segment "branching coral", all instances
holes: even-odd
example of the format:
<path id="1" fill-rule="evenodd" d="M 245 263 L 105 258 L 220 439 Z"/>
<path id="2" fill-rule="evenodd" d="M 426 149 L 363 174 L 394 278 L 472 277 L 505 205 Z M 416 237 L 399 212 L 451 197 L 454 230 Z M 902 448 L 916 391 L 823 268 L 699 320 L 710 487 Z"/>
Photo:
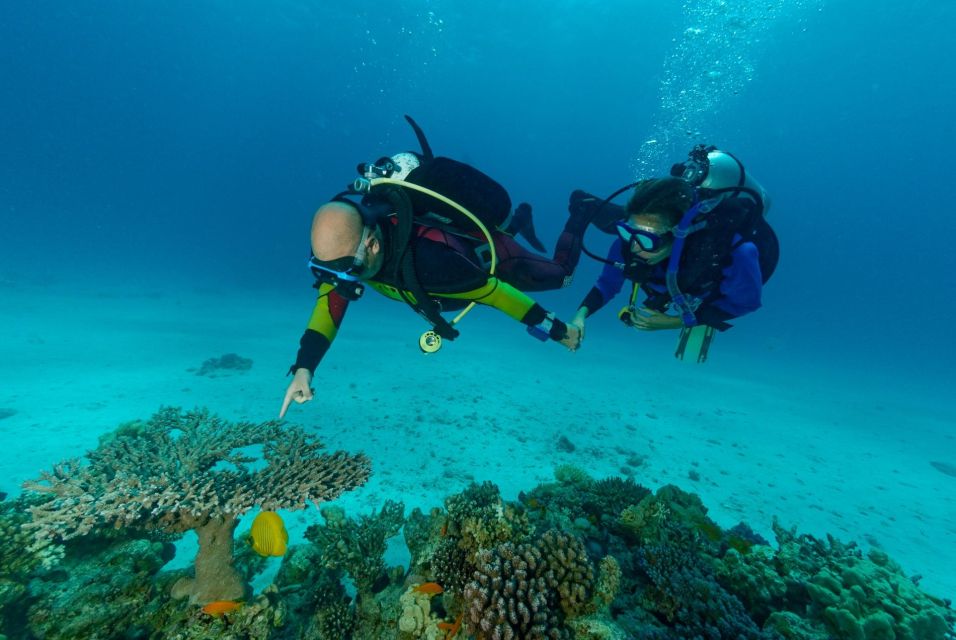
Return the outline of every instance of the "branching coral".
<path id="1" fill-rule="evenodd" d="M 616 477 L 594 480 L 584 471 L 570 465 L 565 465 L 555 469 L 555 476 L 558 482 L 540 485 L 530 492 L 519 494 L 519 499 L 532 513 L 554 519 L 560 514 L 570 523 L 582 519 L 594 525 L 613 527 L 622 511 L 631 505 L 636 505 L 650 494 L 650 490 L 637 484 L 630 478 L 624 479 Z"/>
<path id="2" fill-rule="evenodd" d="M 521 541 L 529 538 L 532 530 L 527 518 L 524 514 L 502 500 L 499 489 L 494 483 L 485 482 L 481 484 L 472 484 L 460 493 L 449 497 L 445 502 L 448 513 L 445 535 L 457 540 L 459 547 L 465 550 L 468 561 L 472 563 L 480 551 L 489 549 L 500 543 Z"/>
<path id="3" fill-rule="evenodd" d="M 780 637 L 774 633 L 761 631 L 738 599 L 719 585 L 706 561 L 699 555 L 694 539 L 685 533 L 672 528 L 665 542 L 648 544 L 638 550 L 638 567 L 649 582 L 641 597 L 644 608 L 655 613 L 675 630 L 678 638 L 699 638 L 709 640 L 720 640 L 724 638 L 737 638 L 741 640 L 774 640 Z"/>
<path id="4" fill-rule="evenodd" d="M 386 567 L 383 559 L 388 539 L 398 534 L 404 522 L 404 506 L 401 502 L 387 501 L 379 513 L 362 517 L 357 521 L 345 517 L 344 512 L 338 508 L 327 508 L 321 511 L 327 523 L 323 526 L 315 525 L 308 527 L 305 536 L 317 546 L 323 565 L 333 569 L 344 569 L 352 578 L 360 594 L 371 594 L 376 583 L 385 575 Z"/>
<path id="5" fill-rule="evenodd" d="M 371 471 L 367 457 L 341 452 L 322 454 L 323 445 L 300 429 L 284 427 L 278 421 L 229 423 L 203 409 L 186 412 L 176 408 L 164 408 L 147 421 L 129 424 L 101 441 L 99 448 L 87 454 L 88 465 L 74 459 L 57 465 L 38 480 L 24 485 L 27 490 L 48 494 L 53 498 L 31 509 L 33 520 L 28 526 L 35 532 L 38 546 L 78 537 L 102 526 L 155 528 L 170 532 L 197 531 L 200 548 L 195 561 L 195 578 L 177 584 L 173 593 L 197 603 L 242 598 L 246 586 L 233 566 L 233 534 L 239 516 L 253 508 L 298 510 L 333 498 L 366 482 Z M 257 445 L 262 447 L 262 459 L 240 450 Z"/>

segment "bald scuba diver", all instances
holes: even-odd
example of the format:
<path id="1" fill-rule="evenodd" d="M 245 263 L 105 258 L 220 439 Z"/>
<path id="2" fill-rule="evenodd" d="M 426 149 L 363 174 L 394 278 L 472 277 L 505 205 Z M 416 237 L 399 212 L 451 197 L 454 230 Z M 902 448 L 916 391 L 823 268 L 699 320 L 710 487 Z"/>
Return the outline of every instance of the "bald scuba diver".
<path id="1" fill-rule="evenodd" d="M 587 220 L 584 215 L 570 215 L 551 259 L 531 253 L 513 238 L 519 234 L 540 250 L 544 248 L 534 231 L 530 206 L 523 203 L 512 212 L 510 196 L 501 185 L 471 166 L 449 158 L 434 156 L 418 125 L 406 116 L 418 136 L 422 153 L 404 152 L 359 166 L 360 176 L 348 191 L 338 194 L 318 209 L 312 221 L 310 270 L 316 279 L 318 298 L 290 372 L 293 376 L 279 413 L 282 418 L 293 401 L 301 404 L 312 399 L 311 382 L 316 369 L 333 342 L 350 303 L 360 298 L 367 286 L 390 299 L 406 303 L 432 326 L 418 341 L 423 352 L 431 352 L 458 336 L 457 321 L 476 304 L 492 307 L 525 325 L 529 334 L 542 341 L 556 341 L 573 352 L 579 346 L 580 330 L 563 322 L 524 293 L 568 286 L 578 261 Z M 448 322 L 441 313 L 460 311 L 456 318 Z"/>
<path id="2" fill-rule="evenodd" d="M 624 188 L 604 200 L 579 190 L 571 195 L 571 209 L 587 217 L 593 225 L 615 237 L 605 258 L 591 255 L 606 265 L 596 283 L 580 304 L 570 324 L 584 330 L 585 320 L 617 296 L 626 281 L 631 281 L 630 303 L 617 314 L 624 324 L 640 331 L 679 330 L 676 358 L 704 363 L 716 332 L 731 328 L 730 321 L 760 309 L 763 287 L 776 268 L 779 257 L 779 243 L 765 216 L 769 206 L 769 197 L 734 155 L 700 144 L 691 151 L 687 161 L 672 166 L 671 176 L 640 181 Z M 610 200 L 633 186 L 633 192 L 625 207 L 610 204 Z"/>

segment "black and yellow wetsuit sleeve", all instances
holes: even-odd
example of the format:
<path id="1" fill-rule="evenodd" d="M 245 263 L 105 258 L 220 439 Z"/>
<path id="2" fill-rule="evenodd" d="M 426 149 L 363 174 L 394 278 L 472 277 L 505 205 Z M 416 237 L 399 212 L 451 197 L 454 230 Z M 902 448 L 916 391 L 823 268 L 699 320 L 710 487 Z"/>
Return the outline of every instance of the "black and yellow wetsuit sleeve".
<path id="1" fill-rule="evenodd" d="M 423 240 L 416 244 L 416 261 L 418 274 L 422 284 L 434 298 L 478 303 L 498 310 L 530 327 L 540 325 L 549 314 L 529 296 L 511 285 L 489 274 L 460 253 L 442 243 Z M 553 339 L 560 340 L 566 336 L 566 324 L 554 318 L 549 334 Z"/>
<path id="2" fill-rule="evenodd" d="M 454 294 L 448 293 L 438 296 L 471 301 L 498 309 L 507 315 L 530 327 L 541 324 L 548 315 L 547 311 L 526 294 L 518 290 L 509 284 L 501 281 L 494 277 L 490 277 L 483 287 L 469 291 Z M 567 335 L 567 329 L 566 324 L 554 317 L 549 330 L 549 337 L 553 340 L 558 341 L 564 339 Z"/>
<path id="3" fill-rule="evenodd" d="M 301 339 L 295 363 L 290 370 L 294 373 L 297 369 L 304 368 L 314 374 L 315 370 L 329 348 L 337 333 L 339 327 L 347 309 L 348 301 L 337 293 L 332 285 L 322 284 L 319 289 L 317 301 L 305 331 Z"/>
<path id="4" fill-rule="evenodd" d="M 435 298 L 460 301 L 461 306 L 468 302 L 474 302 L 497 309 L 512 318 L 531 327 L 541 324 L 549 313 L 527 295 L 506 282 L 493 276 L 446 243 L 422 239 L 415 246 L 416 271 L 423 287 Z M 562 340 L 567 334 L 567 327 L 559 320 L 554 320 L 549 333 L 554 340 Z M 455 305 L 445 303 L 444 308 L 451 310 Z"/>

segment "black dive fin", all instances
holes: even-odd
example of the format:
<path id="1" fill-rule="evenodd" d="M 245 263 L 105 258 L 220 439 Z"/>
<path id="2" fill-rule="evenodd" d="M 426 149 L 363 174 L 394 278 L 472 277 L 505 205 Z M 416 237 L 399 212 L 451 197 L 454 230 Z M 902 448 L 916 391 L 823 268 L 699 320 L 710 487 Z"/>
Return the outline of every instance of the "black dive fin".
<path id="1" fill-rule="evenodd" d="M 544 245 L 538 238 L 534 229 L 531 206 L 527 203 L 520 203 L 516 208 L 513 214 L 510 222 L 504 231 L 514 236 L 519 235 L 523 237 L 533 248 L 542 253 L 546 251 Z"/>
<path id="2" fill-rule="evenodd" d="M 421 148 L 422 155 L 426 160 L 430 160 L 434 158 L 434 155 L 423 131 L 420 127 L 414 120 L 412 117 L 406 114 L 404 117 L 413 129 Z"/>

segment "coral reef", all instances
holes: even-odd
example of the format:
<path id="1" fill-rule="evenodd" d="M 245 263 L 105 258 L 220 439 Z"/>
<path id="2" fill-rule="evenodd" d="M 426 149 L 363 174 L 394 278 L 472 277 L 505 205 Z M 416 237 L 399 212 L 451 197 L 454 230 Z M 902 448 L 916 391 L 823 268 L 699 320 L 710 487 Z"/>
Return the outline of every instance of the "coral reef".
<path id="1" fill-rule="evenodd" d="M 558 481 L 533 488 L 517 502 L 505 501 L 494 483 L 472 484 L 445 500 L 443 509 L 415 510 L 405 519 L 403 505 L 393 501 L 367 516 L 350 519 L 340 507 L 323 505 L 324 524 L 309 527 L 307 544 L 290 546 L 272 583 L 256 596 L 249 594 L 202 609 L 169 595 L 186 570 L 162 570 L 173 550 L 167 539 L 183 529 L 169 524 L 205 515 L 214 529 L 230 516 L 222 505 L 243 509 L 245 498 L 227 499 L 226 487 L 243 492 L 266 481 L 256 473 L 291 478 L 236 452 L 237 442 L 262 442 L 267 461 L 277 459 L 276 449 L 298 465 L 303 496 L 320 495 L 308 482 L 317 452 L 304 437 L 272 424 L 265 439 L 252 425 L 235 425 L 235 437 L 221 432 L 228 426 L 209 415 L 166 412 L 157 422 L 179 425 L 174 436 L 157 435 L 149 422 L 129 423 L 104 440 L 85 465 L 61 464 L 62 474 L 45 477 L 44 490 L 0 503 L 0 531 L 8 543 L 0 554 L 0 638 L 38 638 L 301 640 L 500 640 L 526 638 L 685 640 L 953 640 L 956 615 L 948 602 L 928 595 L 881 550 L 800 534 L 774 523 L 775 542 L 770 544 L 742 523 L 725 530 L 711 520 L 698 496 L 669 485 L 652 492 L 628 479 L 595 480 L 574 466 L 557 470 Z M 221 529 L 220 547 L 231 552 L 220 559 L 245 584 L 265 562 L 242 541 L 233 555 L 232 530 Z M 411 559 L 408 567 L 387 567 L 383 559 L 387 541 L 403 528 Z M 345 457 L 353 478 L 367 478 L 367 461 Z M 275 489 L 261 493 L 275 509 L 292 499 Z M 185 455 L 188 448 L 207 447 L 211 455 L 197 459 Z M 212 498 L 214 507 L 201 511 L 197 501 Z M 38 533 L 55 545 L 30 544 Z M 170 454 L 169 467 L 151 457 Z M 171 465 L 190 464 L 180 473 Z"/>
<path id="2" fill-rule="evenodd" d="M 325 507 L 321 512 L 326 522 L 324 526 L 316 525 L 308 527 L 305 536 L 318 547 L 320 560 L 325 567 L 332 569 L 342 569 L 349 574 L 360 594 L 371 594 L 377 584 L 385 577 L 386 567 L 383 559 L 388 539 L 398 534 L 404 522 L 404 504 L 387 500 L 379 513 L 362 517 L 357 521 L 346 517 L 344 511 L 338 507 Z"/>
<path id="3" fill-rule="evenodd" d="M 430 640 L 435 640 L 445 637 L 446 633 L 439 627 L 441 620 L 432 611 L 431 601 L 433 596 L 416 588 L 416 585 L 411 585 L 400 597 L 402 612 L 398 622 L 399 638 L 420 638 Z"/>
<path id="4" fill-rule="evenodd" d="M 599 572 L 592 600 L 589 607 L 590 611 L 607 612 L 620 589 L 622 578 L 622 570 L 617 560 L 612 556 L 606 556 L 599 561 Z"/>
<path id="5" fill-rule="evenodd" d="M 480 484 L 474 483 L 461 492 L 446 499 L 445 504 L 447 515 L 443 535 L 455 539 L 458 546 L 465 551 L 466 559 L 469 563 L 474 563 L 479 553 L 503 542 L 518 542 L 530 538 L 533 530 L 522 510 L 518 509 L 502 500 L 499 488 L 493 482 L 485 482 Z"/>
<path id="6" fill-rule="evenodd" d="M 203 410 L 185 412 L 176 408 L 164 408 L 147 421 L 128 423 L 102 440 L 98 448 L 87 454 L 88 465 L 74 459 L 57 465 L 38 480 L 24 484 L 26 490 L 47 495 L 51 498 L 31 508 L 32 521 L 25 525 L 37 534 L 33 549 L 59 543 L 105 527 L 157 529 L 173 533 L 195 530 L 199 538 L 199 549 L 195 561 L 195 575 L 174 585 L 174 595 L 198 603 L 243 598 L 247 587 L 233 565 L 233 535 L 239 516 L 253 508 L 296 510 L 331 499 L 366 482 L 370 472 L 369 461 L 362 455 L 320 453 L 323 445 L 300 429 L 283 427 L 278 421 L 229 423 Z M 241 450 L 253 446 L 261 446 L 264 465 L 252 466 L 261 460 Z"/>
<path id="7" fill-rule="evenodd" d="M 277 640 L 290 637 L 286 635 L 288 614 L 285 606 L 275 587 L 269 586 L 258 596 L 239 603 L 234 610 L 222 615 L 213 615 L 194 608 L 184 608 L 170 602 L 150 620 L 153 633 L 145 637 L 167 640 Z M 112 638 L 126 640 L 130 637 L 120 628 L 108 636 L 101 635 L 87 636 L 93 638 Z"/>
<path id="8" fill-rule="evenodd" d="M 639 597 L 644 609 L 653 613 L 680 638 L 700 638 L 710 640 L 720 640 L 724 638 L 736 638 L 742 640 L 773 640 L 778 637 L 775 633 L 763 632 L 750 616 L 738 598 L 721 586 L 717 581 L 706 558 L 697 553 L 696 541 L 675 527 L 670 532 L 668 541 L 641 546 L 635 553 L 637 574 L 647 583 Z"/>
<path id="9" fill-rule="evenodd" d="M 570 632 L 563 621 L 582 613 L 593 589 L 593 572 L 582 544 L 575 537 L 550 530 L 534 543 L 515 544 L 508 542 L 479 553 L 474 580 L 465 586 L 463 593 L 466 611 L 466 627 L 480 640 L 507 640 L 513 638 L 570 638 Z"/>
<path id="10" fill-rule="evenodd" d="M 643 544 L 657 543 L 663 541 L 667 534 L 675 528 L 669 525 L 676 524 L 677 529 L 687 528 L 696 530 L 704 538 L 716 543 L 723 535 L 719 527 L 706 516 L 707 509 L 696 495 L 685 492 L 674 485 L 665 485 L 653 494 L 649 494 L 636 504 L 630 505 L 621 512 L 618 523 L 623 531 L 623 535 L 633 541 Z"/>
<path id="11" fill-rule="evenodd" d="M 28 591 L 30 605 L 27 615 L 29 631 L 37 637 L 49 640 L 67 640 L 101 637 L 104 629 L 125 629 L 131 638 L 143 634 L 148 626 L 147 617 L 153 604 L 153 577 L 172 556 L 172 549 L 158 542 L 144 539 L 136 539 L 117 543 L 73 545 L 62 562 L 55 568 L 42 571 L 30 581 Z"/>
<path id="12" fill-rule="evenodd" d="M 234 353 L 228 353 L 216 358 L 210 358 L 204 361 L 200 367 L 195 371 L 195 375 L 209 377 L 213 378 L 218 377 L 225 372 L 240 372 L 250 370 L 254 362 L 251 359 L 245 358 Z"/>
<path id="13" fill-rule="evenodd" d="M 778 611 L 805 612 L 826 632 L 839 638 L 894 638 L 898 640 L 942 640 L 952 633 L 954 616 L 948 603 L 924 593 L 883 551 L 873 548 L 866 555 L 854 544 L 844 544 L 831 537 L 825 542 L 807 535 L 798 536 L 794 529 L 786 530 L 775 519 L 774 532 L 779 545 L 774 564 L 786 588 L 782 598 L 768 598 L 754 605 Z M 783 634 L 788 638 L 797 638 L 801 636 Z M 779 616 L 770 623 L 779 624 Z"/>
<path id="14" fill-rule="evenodd" d="M 330 640 L 350 637 L 355 625 L 355 610 L 343 584 L 341 571 L 325 568 L 322 564 L 320 549 L 313 544 L 293 546 L 284 558 L 274 583 L 282 597 L 289 615 L 285 632 L 285 636 L 307 640 Z"/>
<path id="15" fill-rule="evenodd" d="M 30 580 L 43 565 L 45 560 L 50 564 L 61 556 L 51 559 L 29 549 L 32 539 L 31 533 L 23 529 L 23 525 L 29 521 L 30 498 L 22 496 L 16 500 L 0 502 L 0 539 L 4 540 L 0 548 L 0 621 L 6 620 L 8 625 L 0 625 L 0 634 L 7 627 L 21 627 L 25 625 L 24 612 L 27 593 L 27 585 Z"/>
<path id="16" fill-rule="evenodd" d="M 532 492 L 519 494 L 519 500 L 532 511 L 552 519 L 563 517 L 569 527 L 575 520 L 580 524 L 613 526 L 622 510 L 638 503 L 650 493 L 648 489 L 637 484 L 633 479 L 616 477 L 595 480 L 583 470 L 571 465 L 560 465 L 554 472 L 557 483 L 539 485 Z"/>

